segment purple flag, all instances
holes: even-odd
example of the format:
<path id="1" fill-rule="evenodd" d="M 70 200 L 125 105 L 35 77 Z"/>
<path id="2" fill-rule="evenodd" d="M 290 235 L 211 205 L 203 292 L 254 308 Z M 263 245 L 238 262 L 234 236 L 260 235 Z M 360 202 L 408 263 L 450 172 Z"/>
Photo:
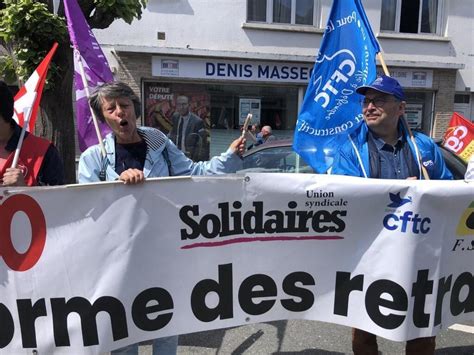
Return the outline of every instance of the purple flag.
<path id="1" fill-rule="evenodd" d="M 91 112 L 87 101 L 87 97 L 79 64 L 79 59 L 82 63 L 87 81 L 89 92 L 91 92 L 100 84 L 113 81 L 114 79 L 106 58 L 88 24 L 76 0 L 64 0 L 64 4 L 70 38 L 72 44 L 74 49 L 74 68 L 75 72 L 74 76 L 76 103 L 76 113 L 79 147 L 82 152 L 88 147 L 98 143 L 98 139 L 93 122 Z M 99 128 L 103 137 L 111 131 L 107 124 L 99 122 Z"/>

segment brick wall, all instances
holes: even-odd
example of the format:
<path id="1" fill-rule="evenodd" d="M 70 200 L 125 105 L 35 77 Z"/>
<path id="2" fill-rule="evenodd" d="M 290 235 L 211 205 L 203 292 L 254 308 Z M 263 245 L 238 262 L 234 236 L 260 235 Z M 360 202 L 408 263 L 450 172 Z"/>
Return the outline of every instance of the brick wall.
<path id="1" fill-rule="evenodd" d="M 151 55 L 144 53 L 120 53 L 117 57 L 119 64 L 118 72 L 116 79 L 124 82 L 128 84 L 134 91 L 141 98 L 141 79 L 151 77 L 152 68 L 151 67 Z"/>
<path id="2" fill-rule="evenodd" d="M 455 81 L 456 83 L 456 70 L 434 70 L 433 77 L 433 88 L 436 92 L 436 97 L 434 111 L 435 111 L 434 124 L 434 137 L 438 138 L 442 138 L 443 135 L 447 128 L 454 109 Z"/>

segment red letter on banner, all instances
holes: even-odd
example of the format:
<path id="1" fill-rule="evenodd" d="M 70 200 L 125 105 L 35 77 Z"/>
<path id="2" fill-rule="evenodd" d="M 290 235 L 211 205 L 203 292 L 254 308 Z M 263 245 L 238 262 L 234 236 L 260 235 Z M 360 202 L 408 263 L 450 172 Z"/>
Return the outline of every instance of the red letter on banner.
<path id="1" fill-rule="evenodd" d="M 5 262 L 12 270 L 19 271 L 25 271 L 31 268 L 36 264 L 40 257 L 44 248 L 46 240 L 46 225 L 45 218 L 40 206 L 34 199 L 27 195 L 14 195 L 7 199 L 0 207 L 0 251 Z M 32 234 L 31 239 L 31 243 L 27 251 L 23 254 L 18 253 L 13 245 L 11 231 L 11 226 L 12 220 L 15 214 L 20 211 L 25 213 L 30 222 Z"/>

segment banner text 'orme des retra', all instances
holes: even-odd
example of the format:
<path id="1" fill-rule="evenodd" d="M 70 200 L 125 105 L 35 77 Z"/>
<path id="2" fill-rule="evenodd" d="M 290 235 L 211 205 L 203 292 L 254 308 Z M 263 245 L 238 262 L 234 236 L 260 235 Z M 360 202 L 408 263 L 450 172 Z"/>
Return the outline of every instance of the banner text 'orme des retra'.
<path id="1" fill-rule="evenodd" d="M 403 340 L 434 335 L 455 322 L 473 319 L 474 309 L 474 225 L 474 203 L 473 186 L 462 181 L 429 181 L 375 180 L 346 177 L 287 174 L 272 174 L 272 184 L 265 173 L 239 176 L 151 180 L 140 186 L 125 186 L 119 183 L 48 188 L 1 190 L 0 213 L 0 349 L 8 354 L 37 349 L 41 353 L 98 353 L 151 338 L 281 319 L 312 319 L 360 328 L 393 340 Z"/>

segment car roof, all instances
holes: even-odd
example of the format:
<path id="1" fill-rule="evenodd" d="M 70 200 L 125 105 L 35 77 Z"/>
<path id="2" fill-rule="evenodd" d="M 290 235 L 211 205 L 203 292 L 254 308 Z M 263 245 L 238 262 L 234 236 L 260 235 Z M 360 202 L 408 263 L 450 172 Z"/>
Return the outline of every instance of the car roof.
<path id="1" fill-rule="evenodd" d="M 244 154 L 243 157 L 253 154 L 256 152 L 270 148 L 277 147 L 291 147 L 293 143 L 293 139 L 279 139 L 264 143 L 247 150 Z"/>

